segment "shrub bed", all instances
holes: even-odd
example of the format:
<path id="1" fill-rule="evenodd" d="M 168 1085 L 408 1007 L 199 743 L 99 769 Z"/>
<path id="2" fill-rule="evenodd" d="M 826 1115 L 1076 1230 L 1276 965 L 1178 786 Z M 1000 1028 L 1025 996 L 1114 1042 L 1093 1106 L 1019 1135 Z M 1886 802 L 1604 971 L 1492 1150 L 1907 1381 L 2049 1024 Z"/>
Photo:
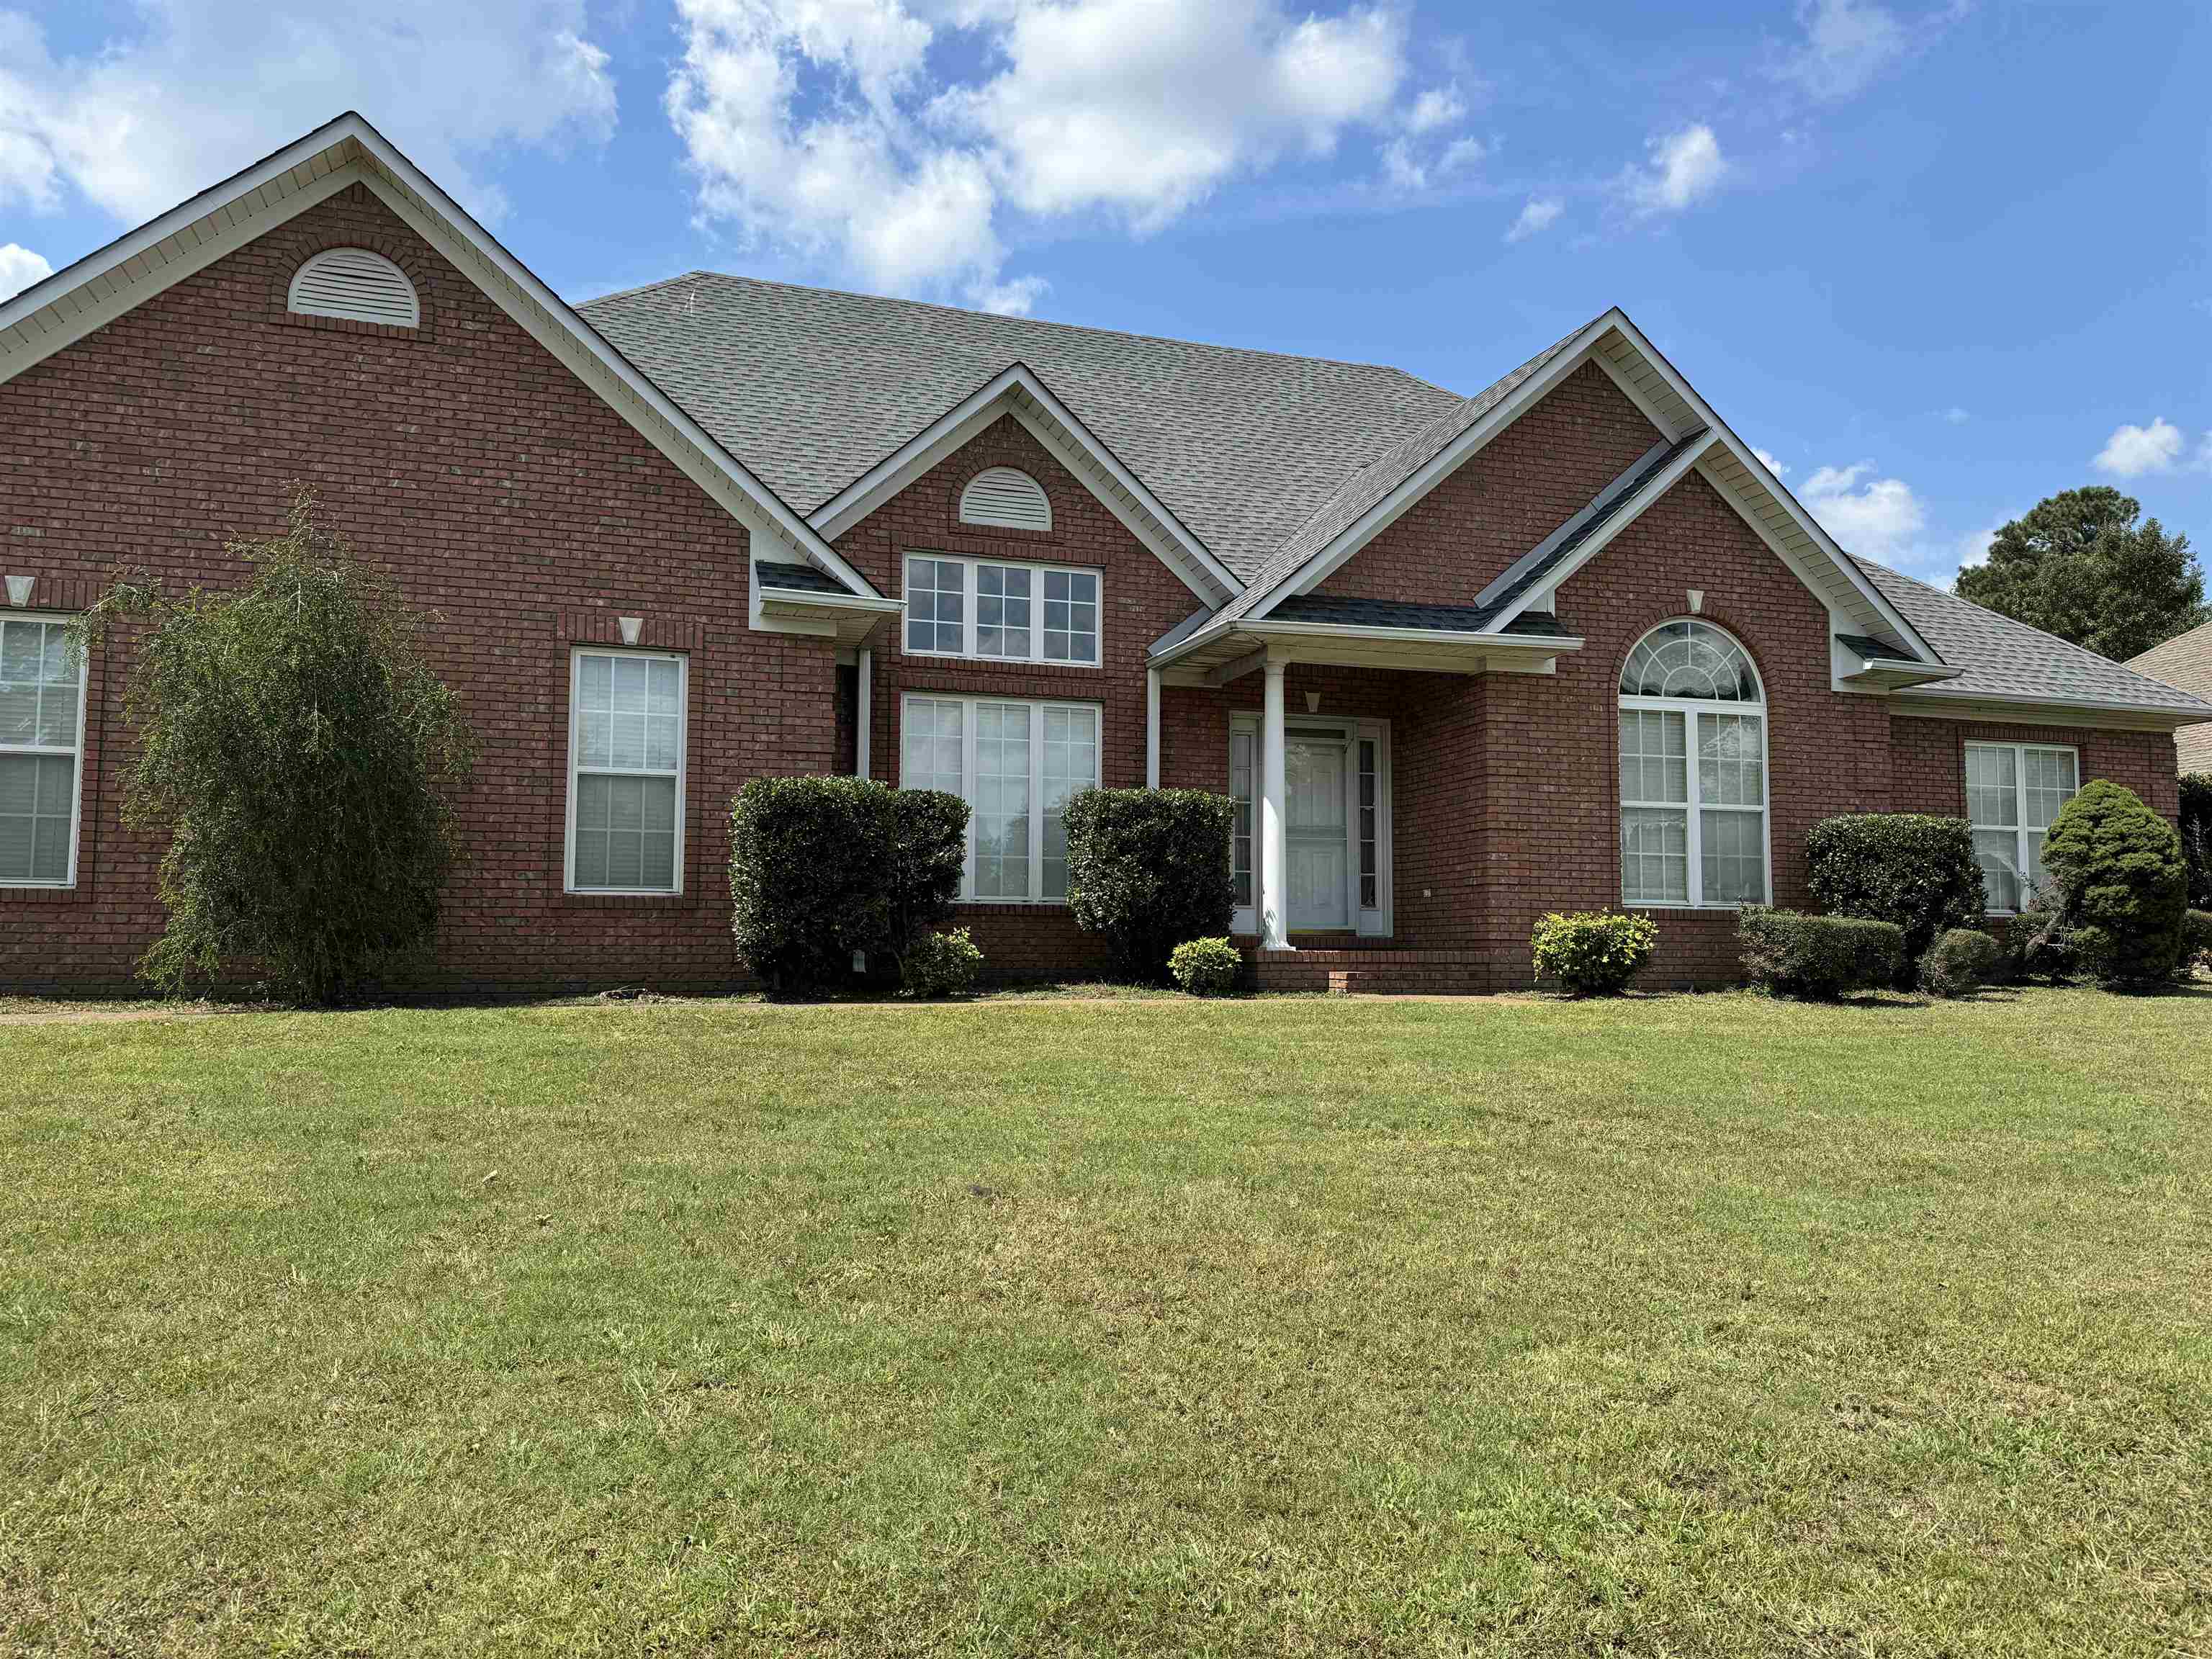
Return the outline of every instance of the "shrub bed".
<path id="1" fill-rule="evenodd" d="M 1649 917 L 1612 912 L 1545 914 L 1536 923 L 1532 934 L 1533 966 L 1540 979 L 1556 981 L 1570 996 L 1618 994 L 1650 960 L 1658 939 L 1657 925 Z"/>
<path id="2" fill-rule="evenodd" d="M 1227 995 L 1233 990 L 1243 965 L 1243 957 L 1226 936 L 1188 939 L 1175 947 L 1170 957 L 1170 973 L 1175 983 L 1184 991 L 1195 996 L 1210 997 Z"/>
<path id="3" fill-rule="evenodd" d="M 1909 975 L 1943 931 L 1975 928 L 1985 911 L 1984 880 L 1974 851 L 1971 828 L 1963 819 L 1911 814 L 1859 814 L 1831 817 L 1815 825 L 1808 837 L 1808 885 L 1822 908 L 1832 915 L 1891 922 L 1904 930 L 1905 944 L 1901 975 Z"/>
<path id="4" fill-rule="evenodd" d="M 1119 974 L 1136 981 L 1158 984 L 1164 981 L 1174 949 L 1188 940 L 1228 934 L 1234 894 L 1230 849 L 1234 804 L 1225 796 L 1194 790 L 1089 789 L 1073 794 L 1066 805 L 1069 908 L 1078 926 L 1104 939 Z"/>
<path id="5" fill-rule="evenodd" d="M 1846 993 L 1891 985 L 1896 981 L 1905 958 L 1905 932 L 1894 923 L 1851 918 L 1805 915 L 1758 906 L 1746 906 L 1738 923 L 1743 964 L 1753 984 L 1774 994 L 1820 1000 L 1832 1000 Z"/>

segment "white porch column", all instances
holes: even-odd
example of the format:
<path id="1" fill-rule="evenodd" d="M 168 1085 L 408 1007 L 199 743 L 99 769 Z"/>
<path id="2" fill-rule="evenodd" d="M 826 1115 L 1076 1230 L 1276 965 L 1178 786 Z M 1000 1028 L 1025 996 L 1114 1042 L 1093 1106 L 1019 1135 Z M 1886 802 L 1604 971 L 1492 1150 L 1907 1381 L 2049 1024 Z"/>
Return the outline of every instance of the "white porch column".
<path id="1" fill-rule="evenodd" d="M 1267 949 L 1290 949 L 1287 926 L 1285 794 L 1285 663 L 1270 654 L 1264 665 L 1260 866 L 1257 902 L 1261 945 Z"/>
<path id="2" fill-rule="evenodd" d="M 855 714 L 856 731 L 856 776 L 865 780 L 871 776 L 871 753 L 872 651 L 872 647 L 861 647 L 857 653 Z"/>
<path id="3" fill-rule="evenodd" d="M 1146 788 L 1156 790 L 1159 787 L 1160 738 L 1160 700 L 1161 684 L 1160 670 L 1148 666 L 1146 672 Z"/>

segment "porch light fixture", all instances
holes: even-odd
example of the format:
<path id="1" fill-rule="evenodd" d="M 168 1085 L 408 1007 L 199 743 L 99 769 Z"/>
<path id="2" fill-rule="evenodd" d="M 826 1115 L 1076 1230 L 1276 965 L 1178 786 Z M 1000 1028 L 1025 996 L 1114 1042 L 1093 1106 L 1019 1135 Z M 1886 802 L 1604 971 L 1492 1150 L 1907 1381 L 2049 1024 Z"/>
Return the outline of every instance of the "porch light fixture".
<path id="1" fill-rule="evenodd" d="M 639 644 L 641 636 L 642 617 L 624 616 L 617 618 L 622 641 L 625 646 L 634 647 Z"/>
<path id="2" fill-rule="evenodd" d="M 36 578 L 32 575 L 8 574 L 5 579 L 9 603 L 12 607 L 21 608 L 29 603 Z"/>

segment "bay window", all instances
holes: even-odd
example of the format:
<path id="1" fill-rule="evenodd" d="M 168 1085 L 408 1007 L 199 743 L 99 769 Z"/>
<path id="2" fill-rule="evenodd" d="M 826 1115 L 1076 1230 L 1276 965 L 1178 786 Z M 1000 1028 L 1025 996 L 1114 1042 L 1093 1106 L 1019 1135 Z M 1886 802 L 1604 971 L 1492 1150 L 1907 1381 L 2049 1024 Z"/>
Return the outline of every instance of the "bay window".
<path id="1" fill-rule="evenodd" d="M 1090 704 L 910 694 L 902 701 L 902 787 L 939 789 L 961 796 L 971 809 L 968 854 L 960 896 L 976 901 L 1060 902 L 1067 893 L 1065 803 L 1079 789 L 1097 786 L 1099 777 L 1100 710 Z"/>
<path id="2" fill-rule="evenodd" d="M 686 665 L 682 655 L 595 648 L 574 651 L 572 665 L 567 888 L 576 893 L 671 894 L 681 890 L 686 708 Z"/>
<path id="3" fill-rule="evenodd" d="M 1964 748 L 1968 814 L 1977 858 L 1983 869 L 1987 910 L 1992 913 L 2014 913 L 2024 908 L 2042 881 L 2041 851 L 2048 830 L 2062 806 L 2080 790 L 2078 754 L 2070 747 L 1969 742 Z"/>
<path id="4" fill-rule="evenodd" d="M 0 623 L 0 885 L 68 887 L 75 883 L 82 766 L 85 680 L 82 655 L 71 647 L 65 618 L 15 617 Z"/>
<path id="5" fill-rule="evenodd" d="M 1731 907 L 1766 902 L 1769 886 L 1765 720 L 1762 689 L 1747 655 L 1737 642 L 1709 623 L 1683 619 L 1653 630 L 1630 653 L 1620 682 L 1620 765 L 1623 903 L 1632 906 Z"/>
<path id="6" fill-rule="evenodd" d="M 916 553 L 906 559 L 906 653 L 1094 667 L 1101 659 L 1101 578 L 1095 570 L 958 557 L 938 553 Z"/>

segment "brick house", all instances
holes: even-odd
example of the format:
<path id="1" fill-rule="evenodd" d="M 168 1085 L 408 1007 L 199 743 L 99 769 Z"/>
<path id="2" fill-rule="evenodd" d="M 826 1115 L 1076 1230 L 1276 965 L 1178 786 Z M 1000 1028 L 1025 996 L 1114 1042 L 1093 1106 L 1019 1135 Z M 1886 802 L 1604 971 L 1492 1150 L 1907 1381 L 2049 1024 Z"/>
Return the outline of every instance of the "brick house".
<path id="1" fill-rule="evenodd" d="M 2176 811 L 2174 728 L 2212 717 L 2211 705 L 1845 553 L 1620 311 L 1598 317 L 1470 398 L 1396 370 L 1209 347 L 700 274 L 569 307 L 359 117 L 348 114 L 0 307 L 0 975 L 6 988 L 119 988 L 161 924 L 155 846 L 118 821 L 128 632 L 75 663 L 60 629 L 124 568 L 221 586 L 241 576 L 227 544 L 277 526 L 295 480 L 425 608 L 482 750 L 429 990 L 506 991 L 630 981 L 701 988 L 730 984 L 725 813 L 748 777 L 840 770 L 960 792 L 976 810 L 963 913 L 1001 975 L 1081 975 L 1098 959 L 1066 913 L 1058 803 L 1082 785 L 1197 787 L 1236 795 L 1237 922 L 1267 985 L 1490 988 L 1526 981 L 1530 923 L 1547 908 L 1648 908 L 1662 924 L 1656 983 L 1731 978 L 1737 904 L 1805 902 L 1805 832 L 1831 813 L 1898 808 L 1972 816 L 1998 910 L 2033 879 L 2039 827 L 2081 781 L 2108 776 Z"/>

